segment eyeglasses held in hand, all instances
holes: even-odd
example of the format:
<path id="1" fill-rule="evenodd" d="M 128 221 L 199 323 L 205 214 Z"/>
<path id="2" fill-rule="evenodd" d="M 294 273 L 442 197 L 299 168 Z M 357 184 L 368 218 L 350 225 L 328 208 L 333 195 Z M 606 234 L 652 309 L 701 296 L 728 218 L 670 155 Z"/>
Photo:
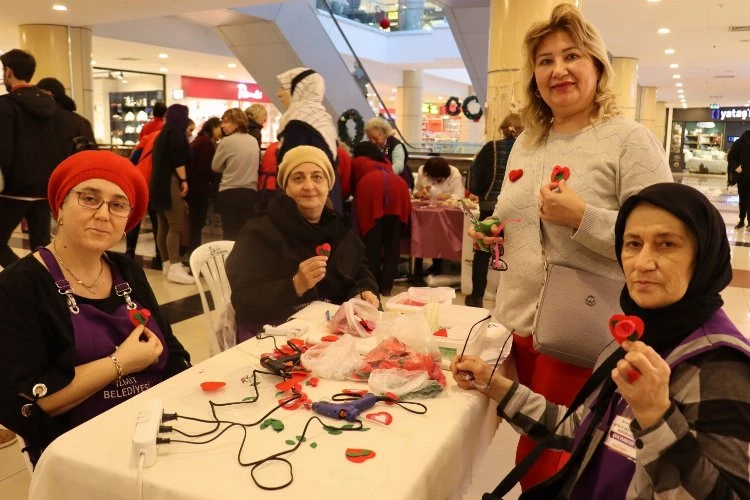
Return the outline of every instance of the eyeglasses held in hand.
<path id="1" fill-rule="evenodd" d="M 100 209 L 103 204 L 107 204 L 109 213 L 114 216 L 126 218 L 130 215 L 133 207 L 124 201 L 118 200 L 105 201 L 100 195 L 90 192 L 70 190 L 78 195 L 78 201 L 79 205 L 85 208 L 96 210 Z"/>

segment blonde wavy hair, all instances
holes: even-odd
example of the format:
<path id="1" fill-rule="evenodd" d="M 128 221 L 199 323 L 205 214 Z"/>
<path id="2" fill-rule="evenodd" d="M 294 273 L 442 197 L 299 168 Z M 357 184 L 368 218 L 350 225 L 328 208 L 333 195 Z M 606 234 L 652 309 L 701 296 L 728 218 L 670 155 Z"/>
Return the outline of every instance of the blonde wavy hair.
<path id="1" fill-rule="evenodd" d="M 268 116 L 267 110 L 261 103 L 255 103 L 244 110 L 249 120 L 252 120 L 261 125 L 265 122 Z"/>
<path id="2" fill-rule="evenodd" d="M 594 108 L 590 117 L 592 122 L 603 120 L 620 114 L 616 102 L 616 97 L 610 87 L 614 76 L 614 72 L 608 58 L 606 46 L 598 30 L 586 20 L 575 6 L 566 3 L 558 5 L 552 11 L 549 20 L 532 25 L 524 37 L 523 50 L 525 61 L 523 71 L 523 81 L 527 83 L 524 88 L 524 104 L 519 112 L 525 127 L 527 140 L 534 144 L 539 144 L 547 135 L 552 125 L 553 114 L 551 109 L 537 93 L 538 89 L 534 73 L 536 51 L 544 39 L 556 32 L 565 32 L 571 37 L 578 48 L 591 57 L 598 73 L 598 82 L 594 100 Z"/>

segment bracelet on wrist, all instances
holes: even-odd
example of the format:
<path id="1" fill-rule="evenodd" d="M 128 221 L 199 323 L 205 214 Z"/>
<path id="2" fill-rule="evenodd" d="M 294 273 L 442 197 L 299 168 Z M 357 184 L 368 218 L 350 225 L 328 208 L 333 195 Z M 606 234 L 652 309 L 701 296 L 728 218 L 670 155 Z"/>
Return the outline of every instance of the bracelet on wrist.
<path id="1" fill-rule="evenodd" d="M 120 381 L 123 377 L 124 373 L 122 365 L 120 361 L 115 355 L 111 355 L 110 358 L 114 364 L 115 368 L 117 372 L 117 377 L 116 381 Z"/>

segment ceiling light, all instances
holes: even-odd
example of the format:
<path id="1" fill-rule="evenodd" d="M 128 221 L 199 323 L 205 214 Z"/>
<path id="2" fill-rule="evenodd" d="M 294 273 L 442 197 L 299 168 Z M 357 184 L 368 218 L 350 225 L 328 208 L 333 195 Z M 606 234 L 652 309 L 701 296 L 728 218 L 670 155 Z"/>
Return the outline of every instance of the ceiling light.
<path id="1" fill-rule="evenodd" d="M 237 64 L 235 63 L 229 63 L 227 66 L 230 68 L 236 68 L 237 66 Z"/>
<path id="2" fill-rule="evenodd" d="M 98 63 L 94 60 L 91 60 L 91 65 L 93 66 L 97 64 Z"/>
<path id="3" fill-rule="evenodd" d="M 441 101 L 445 98 L 442 96 L 438 96 L 438 100 Z"/>
<path id="4" fill-rule="evenodd" d="M 166 73 L 168 72 L 168 68 L 166 67 L 160 67 L 160 70 L 158 70 L 162 73 Z"/>
<path id="5" fill-rule="evenodd" d="M 675 50 L 670 48 L 667 49 L 663 52 L 668 55 L 671 55 L 675 53 Z"/>
<path id="6" fill-rule="evenodd" d="M 674 79 L 680 79 L 681 77 L 681 75 L 677 74 L 673 74 L 672 77 Z"/>
<path id="7" fill-rule="evenodd" d="M 158 58 L 163 59 L 167 59 L 169 57 L 168 54 L 164 53 L 159 53 L 158 56 Z"/>
<path id="8" fill-rule="evenodd" d="M 397 92 L 397 88 L 393 88 L 391 89 L 392 93 L 396 93 Z"/>
<path id="9" fill-rule="evenodd" d="M 679 89 L 676 91 L 680 94 L 684 93 L 684 90 L 683 89 Z"/>
<path id="10" fill-rule="evenodd" d="M 681 87 L 684 85 L 681 83 L 676 83 L 675 86 L 677 87 Z"/>
<path id="11" fill-rule="evenodd" d="M 658 34 L 668 34 L 671 32 L 669 28 L 663 27 L 664 28 L 659 28 L 657 31 Z"/>
<path id="12" fill-rule="evenodd" d="M 216 76 L 220 79 L 224 79 L 227 77 L 223 74 L 220 74 Z"/>
<path id="13" fill-rule="evenodd" d="M 657 3 L 661 1 L 662 0 L 647 0 L 648 3 Z"/>
<path id="14" fill-rule="evenodd" d="M 66 11 L 68 10 L 67 6 L 59 4 L 57 4 L 52 6 L 52 9 L 56 11 Z"/>
<path id="15" fill-rule="evenodd" d="M 128 80 L 123 79 L 122 81 L 121 79 L 121 83 L 126 84 L 128 83 Z"/>
<path id="16" fill-rule="evenodd" d="M 675 63 L 673 63 L 669 65 L 669 68 L 674 69 L 675 69 L 679 68 L 679 64 Z"/>

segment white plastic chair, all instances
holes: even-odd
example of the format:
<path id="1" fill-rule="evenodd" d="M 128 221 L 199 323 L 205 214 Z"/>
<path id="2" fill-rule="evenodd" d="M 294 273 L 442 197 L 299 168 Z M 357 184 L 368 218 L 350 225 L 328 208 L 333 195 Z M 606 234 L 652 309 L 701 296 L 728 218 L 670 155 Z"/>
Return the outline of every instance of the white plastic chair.
<path id="1" fill-rule="evenodd" d="M 190 267 L 197 286 L 208 327 L 209 351 L 211 356 L 220 353 L 222 349 L 217 338 L 217 326 L 214 321 L 207 300 L 201 279 L 203 277 L 212 297 L 215 311 L 223 315 L 231 304 L 231 290 L 225 270 L 225 262 L 234 245 L 234 241 L 221 240 L 204 244 L 193 251 L 190 260 Z"/>

